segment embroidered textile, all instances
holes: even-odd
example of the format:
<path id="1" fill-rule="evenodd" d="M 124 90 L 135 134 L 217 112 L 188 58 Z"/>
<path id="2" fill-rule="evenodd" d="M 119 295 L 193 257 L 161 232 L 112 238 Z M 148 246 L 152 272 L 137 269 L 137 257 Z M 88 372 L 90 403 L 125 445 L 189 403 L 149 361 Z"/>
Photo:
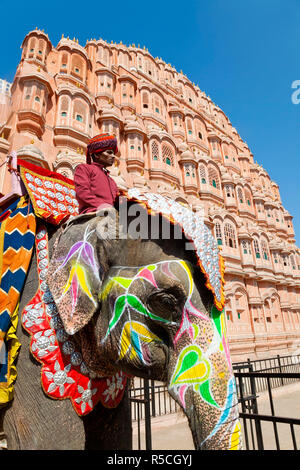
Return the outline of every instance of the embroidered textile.
<path id="1" fill-rule="evenodd" d="M 1 224 L 0 227 L 0 405 L 9 402 L 13 397 L 13 384 L 16 378 L 16 369 L 14 364 L 20 344 L 15 334 L 18 321 L 18 306 L 21 292 L 23 288 L 32 254 L 35 236 L 36 222 L 32 206 L 27 197 L 21 197 L 0 215 Z"/>
<path id="2" fill-rule="evenodd" d="M 27 190 L 33 205 L 35 212 L 37 216 L 54 225 L 58 225 L 69 217 L 78 214 L 78 202 L 76 198 L 75 187 L 73 181 L 55 172 L 50 171 L 19 159 L 18 164 L 20 171 L 21 178 Z"/>
<path id="3" fill-rule="evenodd" d="M 90 377 L 89 371 L 83 361 L 81 353 L 77 350 L 74 342 L 64 328 L 46 280 L 49 262 L 48 253 L 48 240 L 46 228 L 42 227 L 38 230 L 36 237 L 36 245 L 39 286 L 37 293 L 22 312 L 22 326 L 31 334 L 31 351 L 34 357 L 42 364 L 41 381 L 44 392 L 52 398 L 57 399 L 70 398 L 73 406 L 78 415 L 87 415 L 99 401 L 107 408 L 114 408 L 121 402 L 125 389 L 127 376 L 121 372 L 111 377 L 94 379 Z M 88 249 L 86 255 L 89 256 Z"/>

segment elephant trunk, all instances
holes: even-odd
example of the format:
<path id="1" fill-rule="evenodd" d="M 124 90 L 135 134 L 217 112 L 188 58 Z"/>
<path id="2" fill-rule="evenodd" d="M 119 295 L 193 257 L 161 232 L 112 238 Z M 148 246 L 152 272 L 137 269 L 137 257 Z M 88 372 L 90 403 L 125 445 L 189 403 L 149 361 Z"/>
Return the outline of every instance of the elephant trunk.
<path id="1" fill-rule="evenodd" d="M 242 448 L 241 433 L 239 418 L 238 406 L 234 378 L 232 375 L 227 384 L 227 395 L 225 400 L 221 406 L 216 402 L 212 396 L 209 382 L 195 385 L 185 385 L 178 387 L 169 387 L 169 394 L 179 403 L 188 419 L 196 450 L 238 450 Z"/>

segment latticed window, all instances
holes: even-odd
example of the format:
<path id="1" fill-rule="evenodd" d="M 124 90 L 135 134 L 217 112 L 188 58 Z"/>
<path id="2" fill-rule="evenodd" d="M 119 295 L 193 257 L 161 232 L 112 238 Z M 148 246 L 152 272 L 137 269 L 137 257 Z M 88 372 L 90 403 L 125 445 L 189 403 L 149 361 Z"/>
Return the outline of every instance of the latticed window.
<path id="1" fill-rule="evenodd" d="M 292 267 L 292 269 L 296 270 L 294 269 L 296 269 L 296 265 L 294 255 L 291 255 L 290 258 L 291 263 Z"/>
<path id="2" fill-rule="evenodd" d="M 25 100 L 29 100 L 30 99 L 32 87 L 31 86 L 27 86 L 25 89 Z"/>
<path id="3" fill-rule="evenodd" d="M 249 205 L 247 206 L 251 206 L 251 196 L 250 191 L 246 189 L 245 191 L 245 195 L 246 203 Z"/>
<path id="4" fill-rule="evenodd" d="M 226 185 L 226 196 L 228 197 L 232 197 L 234 196 L 233 191 L 233 187 L 230 185 Z"/>
<path id="5" fill-rule="evenodd" d="M 143 92 L 142 97 L 142 104 L 143 108 L 148 109 L 149 107 L 149 96 L 147 92 Z"/>
<path id="6" fill-rule="evenodd" d="M 109 52 L 107 48 L 103 48 L 102 55 L 102 60 L 107 66 L 109 59 Z"/>
<path id="7" fill-rule="evenodd" d="M 266 241 L 263 240 L 261 243 L 262 253 L 264 259 L 267 260 L 268 260 L 268 249 Z"/>
<path id="8" fill-rule="evenodd" d="M 192 135 L 193 131 L 192 133 L 192 121 L 189 119 L 187 119 L 187 130 L 189 135 Z"/>
<path id="9" fill-rule="evenodd" d="M 225 223 L 224 228 L 225 243 L 227 247 L 228 246 L 234 248 L 236 248 L 236 240 L 234 227 L 229 223 Z"/>
<path id="10" fill-rule="evenodd" d="M 167 164 L 167 165 L 174 166 L 174 161 L 173 152 L 170 146 L 163 144 L 162 149 L 162 156 L 163 162 Z"/>
<path id="11" fill-rule="evenodd" d="M 39 40 L 38 47 L 38 54 L 40 57 L 43 53 L 44 46 L 44 42 L 43 40 Z"/>
<path id="12" fill-rule="evenodd" d="M 242 244 L 243 252 L 244 254 L 248 254 L 248 244 L 246 240 L 242 240 Z"/>
<path id="13" fill-rule="evenodd" d="M 222 231 L 221 226 L 219 222 L 216 222 L 215 227 L 215 232 L 218 245 L 222 245 L 223 244 Z"/>
<path id="14" fill-rule="evenodd" d="M 36 39 L 35 38 L 31 38 L 30 42 L 29 51 L 30 55 L 32 55 L 34 51 L 36 42 Z"/>
<path id="15" fill-rule="evenodd" d="M 184 164 L 185 174 L 186 176 L 190 176 L 191 172 L 190 171 L 191 167 L 190 164 Z"/>
<path id="16" fill-rule="evenodd" d="M 258 241 L 259 240 L 255 239 L 253 241 L 254 250 L 256 258 L 261 258 L 260 250 Z"/>
<path id="17" fill-rule="evenodd" d="M 67 53 L 63 53 L 62 55 L 61 68 L 67 68 L 68 59 L 68 55 Z"/>
<path id="18" fill-rule="evenodd" d="M 204 165 L 203 164 L 201 165 L 200 166 L 199 170 L 201 182 L 202 184 L 206 184 L 206 169 Z"/>
<path id="19" fill-rule="evenodd" d="M 217 172 L 214 168 L 210 167 L 208 169 L 208 173 L 209 181 L 210 185 L 214 187 L 219 189 L 219 177 Z"/>
<path id="20" fill-rule="evenodd" d="M 243 203 L 244 202 L 243 193 L 241 188 L 238 188 L 238 198 L 240 203 Z"/>
<path id="21" fill-rule="evenodd" d="M 154 109 L 155 113 L 162 114 L 162 104 L 161 99 L 157 96 L 155 95 L 153 99 L 153 101 Z"/>
<path id="22" fill-rule="evenodd" d="M 60 105 L 60 110 L 61 116 L 66 117 L 68 113 L 69 106 L 69 102 L 68 98 L 64 96 L 64 97 L 61 98 Z"/>
<path id="23" fill-rule="evenodd" d="M 77 100 L 75 100 L 74 107 L 73 115 L 73 119 L 75 119 L 80 122 L 85 122 L 86 120 L 86 107 L 81 101 Z"/>
<path id="24" fill-rule="evenodd" d="M 153 140 L 155 141 L 152 141 L 151 146 L 151 151 L 152 159 L 154 160 L 158 160 L 159 158 L 159 146 L 157 142 L 157 141 Z"/>
<path id="25" fill-rule="evenodd" d="M 72 62 L 72 71 L 76 73 L 77 75 L 82 76 L 83 72 L 83 63 L 81 59 L 79 57 L 75 56 L 74 55 Z"/>

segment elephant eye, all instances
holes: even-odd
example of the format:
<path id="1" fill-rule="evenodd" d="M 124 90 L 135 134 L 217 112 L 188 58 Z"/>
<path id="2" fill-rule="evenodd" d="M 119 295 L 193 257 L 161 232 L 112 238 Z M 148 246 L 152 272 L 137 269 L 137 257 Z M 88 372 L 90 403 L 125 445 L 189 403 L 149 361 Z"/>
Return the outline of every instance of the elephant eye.
<path id="1" fill-rule="evenodd" d="M 156 291 L 148 296 L 147 303 L 149 309 L 154 313 L 163 317 L 164 318 L 173 319 L 177 317 L 177 313 L 181 306 L 182 294 L 178 296 L 178 292 L 175 292 L 170 289 L 166 290 Z"/>

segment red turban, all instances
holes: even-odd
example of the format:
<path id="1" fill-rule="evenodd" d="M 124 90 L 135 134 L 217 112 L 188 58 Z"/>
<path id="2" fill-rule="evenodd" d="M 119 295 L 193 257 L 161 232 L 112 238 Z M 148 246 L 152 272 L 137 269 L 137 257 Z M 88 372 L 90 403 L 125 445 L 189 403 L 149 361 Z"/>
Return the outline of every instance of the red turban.
<path id="1" fill-rule="evenodd" d="M 114 136 L 107 133 L 97 135 L 91 139 L 90 140 L 87 147 L 86 158 L 87 164 L 91 163 L 91 155 L 93 154 L 97 154 L 107 150 L 113 150 L 116 155 L 117 151 L 118 153 L 117 140 Z"/>

